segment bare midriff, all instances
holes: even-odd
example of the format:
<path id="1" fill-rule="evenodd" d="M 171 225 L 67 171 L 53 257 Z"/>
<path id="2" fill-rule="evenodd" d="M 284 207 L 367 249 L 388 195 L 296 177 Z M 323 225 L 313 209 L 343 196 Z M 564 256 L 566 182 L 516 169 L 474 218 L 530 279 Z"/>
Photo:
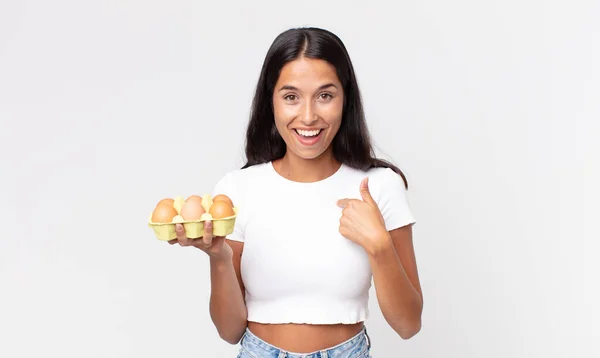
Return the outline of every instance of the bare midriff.
<path id="1" fill-rule="evenodd" d="M 363 327 L 363 322 L 351 324 L 314 325 L 306 324 L 265 324 L 250 321 L 247 328 L 255 335 L 264 341 L 283 350 L 296 353 L 308 353 L 329 348 L 337 345 L 348 340 L 358 334 Z"/>

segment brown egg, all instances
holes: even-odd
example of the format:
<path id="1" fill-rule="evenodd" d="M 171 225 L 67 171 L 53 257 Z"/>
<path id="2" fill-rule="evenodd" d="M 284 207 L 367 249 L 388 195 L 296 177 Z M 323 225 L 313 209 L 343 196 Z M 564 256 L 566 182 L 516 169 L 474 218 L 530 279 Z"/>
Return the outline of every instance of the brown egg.
<path id="1" fill-rule="evenodd" d="M 151 221 L 155 223 L 168 223 L 172 222 L 173 218 L 178 214 L 176 210 L 172 205 L 166 204 L 160 204 L 162 205 L 157 205 L 152 214 Z"/>
<path id="2" fill-rule="evenodd" d="M 213 202 L 212 206 L 210 208 L 209 212 L 214 219 L 219 219 L 221 218 L 233 216 L 235 214 L 231 205 L 225 201 L 215 201 L 217 202 Z"/>
<path id="3" fill-rule="evenodd" d="M 232 201 L 227 195 L 223 194 L 219 194 L 212 198 L 213 202 L 221 201 L 225 201 L 226 202 L 232 207 L 234 206 Z"/>
<path id="4" fill-rule="evenodd" d="M 188 198 L 181 208 L 180 214 L 184 220 L 189 221 L 199 220 L 205 212 L 205 210 L 202 205 L 202 201 L 200 197 L 194 196 Z"/>
<path id="5" fill-rule="evenodd" d="M 174 199 L 170 198 L 165 198 L 161 200 L 156 204 L 158 205 L 156 206 L 165 204 L 173 206 L 174 204 Z"/>

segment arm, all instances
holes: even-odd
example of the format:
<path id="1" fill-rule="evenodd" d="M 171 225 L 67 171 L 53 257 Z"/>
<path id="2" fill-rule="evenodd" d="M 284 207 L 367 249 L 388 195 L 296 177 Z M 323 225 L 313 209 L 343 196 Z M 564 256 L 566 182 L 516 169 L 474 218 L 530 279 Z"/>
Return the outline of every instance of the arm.
<path id="1" fill-rule="evenodd" d="M 409 339 L 420 331 L 423 302 L 422 293 L 418 276 L 412 238 L 412 226 L 408 225 L 389 232 L 387 236 L 377 241 L 378 244 L 368 251 L 370 261 L 372 269 L 377 298 L 382 312 L 389 325 L 404 339 Z"/>
<path id="2" fill-rule="evenodd" d="M 243 243 L 230 240 L 226 240 L 226 245 L 224 242 L 225 255 L 218 257 L 210 257 L 210 264 L 211 285 L 210 308 L 210 316 L 221 338 L 231 344 L 237 344 L 243 335 L 247 326 L 247 311 L 244 296 L 244 288 L 241 280 L 240 269 L 240 260 L 243 247 Z"/>
<path id="3" fill-rule="evenodd" d="M 338 205 L 343 208 L 340 223 L 340 233 L 347 238 L 362 246 L 368 255 L 372 271 L 378 301 L 383 314 L 389 325 L 404 339 L 409 339 L 420 331 L 423 302 L 417 271 L 412 239 L 412 224 L 406 224 L 398 228 L 388 231 L 386 227 L 386 223 L 377 203 L 370 194 L 368 186 L 368 177 L 361 182 L 360 191 L 363 200 L 351 199 L 342 199 L 338 201 Z M 396 205 L 405 202 L 404 192 L 397 190 L 398 185 L 394 184 L 386 188 L 386 193 L 391 199 L 385 198 L 383 204 L 384 210 L 388 217 L 402 218 L 402 221 L 394 220 L 396 222 L 410 222 L 411 216 L 407 214 L 406 205 Z"/>

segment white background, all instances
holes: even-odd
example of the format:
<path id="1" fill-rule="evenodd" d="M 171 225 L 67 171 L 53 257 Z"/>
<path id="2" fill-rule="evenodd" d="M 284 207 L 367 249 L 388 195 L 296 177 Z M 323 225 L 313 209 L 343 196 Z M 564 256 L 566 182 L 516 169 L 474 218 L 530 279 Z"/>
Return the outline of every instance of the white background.
<path id="1" fill-rule="evenodd" d="M 378 148 L 405 171 L 410 181 L 410 200 L 416 217 L 415 246 L 425 299 L 422 332 L 405 342 L 387 326 L 373 297 L 368 327 L 373 343 L 373 357 L 599 357 L 600 295 L 598 285 L 598 185 L 598 121 L 600 117 L 600 3 L 596 1 L 472 1 L 360 2 L 358 6 L 346 1 L 283 2 L 116 1 L 16 1 L 0 1 L 0 357 L 234 357 L 238 349 L 220 340 L 208 315 L 208 261 L 203 252 L 159 242 L 145 223 L 158 198 L 209 192 L 220 176 L 242 164 L 244 133 L 254 86 L 266 51 L 276 35 L 289 27 L 312 25 L 331 29 L 343 39 L 352 57 L 364 97 L 369 124 Z"/>

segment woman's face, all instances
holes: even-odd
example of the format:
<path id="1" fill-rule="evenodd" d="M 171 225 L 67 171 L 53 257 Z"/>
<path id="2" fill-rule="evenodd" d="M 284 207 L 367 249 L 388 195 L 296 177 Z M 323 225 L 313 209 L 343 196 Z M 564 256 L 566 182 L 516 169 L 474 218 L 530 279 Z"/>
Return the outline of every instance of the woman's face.
<path id="1" fill-rule="evenodd" d="M 300 58 L 285 65 L 282 69 L 273 93 L 273 103 L 276 128 L 287 145 L 288 155 L 292 154 L 304 159 L 314 159 L 329 151 L 332 141 L 339 129 L 341 124 L 344 100 L 343 88 L 337 76 L 335 67 L 323 60 Z"/>

